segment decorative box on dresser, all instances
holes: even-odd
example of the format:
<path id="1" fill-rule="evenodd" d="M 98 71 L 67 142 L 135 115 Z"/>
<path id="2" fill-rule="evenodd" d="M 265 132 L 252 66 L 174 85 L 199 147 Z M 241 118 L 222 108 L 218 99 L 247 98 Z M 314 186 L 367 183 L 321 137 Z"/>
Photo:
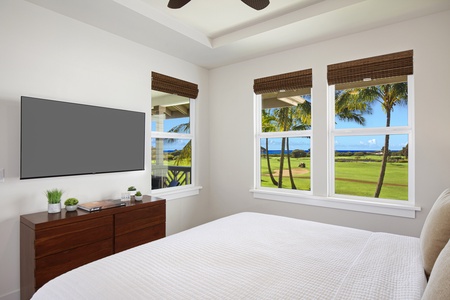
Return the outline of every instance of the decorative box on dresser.
<path id="1" fill-rule="evenodd" d="M 165 237 L 166 233 L 165 227 L 166 219 L 166 200 L 145 195 L 142 201 L 127 201 L 125 206 L 92 212 L 83 211 L 79 209 L 73 212 L 68 212 L 63 209 L 61 213 L 51 214 L 47 212 L 42 212 L 24 215 L 20 216 L 20 266 L 21 300 L 30 299 L 36 290 L 50 280 L 70 270 L 93 261 L 124 250 Z"/>

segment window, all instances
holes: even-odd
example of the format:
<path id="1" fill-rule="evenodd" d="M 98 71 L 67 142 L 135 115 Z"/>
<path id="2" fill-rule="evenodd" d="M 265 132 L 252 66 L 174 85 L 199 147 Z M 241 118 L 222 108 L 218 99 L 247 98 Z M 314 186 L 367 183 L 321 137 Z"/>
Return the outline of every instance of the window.
<path id="1" fill-rule="evenodd" d="M 311 69 L 268 77 L 255 80 L 255 91 L 258 95 L 258 105 L 257 146 L 257 163 L 258 167 L 257 178 L 257 188 L 278 189 L 288 189 L 310 191 L 311 187 L 310 165 L 311 147 L 311 96 L 312 74 Z"/>
<path id="2" fill-rule="evenodd" d="M 151 184 L 152 190 L 171 188 L 181 186 L 193 185 L 193 170 L 194 144 L 195 120 L 193 113 L 195 104 L 193 99 L 197 97 L 198 90 L 197 85 L 157 73 L 152 72 L 152 83 L 151 142 L 152 178 Z"/>
<path id="3" fill-rule="evenodd" d="M 411 159 L 409 151 L 412 140 L 412 109 L 413 105 L 412 76 L 412 51 L 408 51 L 328 66 L 329 83 L 335 83 L 329 87 L 330 114 L 329 151 L 331 164 L 329 180 L 331 196 L 340 197 L 356 196 L 360 200 L 380 201 L 379 199 L 409 202 L 412 197 L 410 181 L 413 175 L 409 163 Z"/>
<path id="4" fill-rule="evenodd" d="M 414 137 L 413 114 L 414 103 L 413 82 L 413 50 L 330 65 L 326 67 L 329 86 L 314 87 L 324 93 L 328 89 L 327 109 L 323 104 L 324 99 L 312 99 L 312 69 L 257 79 L 254 83 L 255 99 L 255 182 L 254 197 L 265 199 L 414 218 L 416 210 L 421 209 L 414 206 Z M 320 121 L 315 122 L 312 116 L 317 116 Z"/>

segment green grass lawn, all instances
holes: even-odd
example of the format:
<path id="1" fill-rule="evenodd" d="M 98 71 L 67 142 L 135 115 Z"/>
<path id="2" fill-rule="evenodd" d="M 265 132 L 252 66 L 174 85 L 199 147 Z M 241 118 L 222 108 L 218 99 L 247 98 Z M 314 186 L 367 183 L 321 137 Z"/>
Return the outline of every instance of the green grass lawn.
<path id="1" fill-rule="evenodd" d="M 337 160 L 344 159 L 348 161 L 335 163 L 335 193 L 338 194 L 373 197 L 375 192 L 379 176 L 381 165 L 381 157 L 374 155 L 369 155 L 360 157 L 336 157 Z M 388 162 L 386 172 L 380 198 L 403 200 L 408 200 L 408 162 L 398 162 L 394 163 Z M 306 157 L 304 158 L 291 158 L 292 169 L 295 185 L 298 190 L 310 190 L 310 158 Z M 276 187 L 272 182 L 269 175 L 266 157 L 261 158 L 261 185 L 265 187 Z M 270 157 L 270 165 L 275 178 L 278 181 L 280 157 Z M 285 157 L 283 179 L 283 188 L 291 189 L 287 163 L 287 159 Z M 299 167 L 300 163 L 305 163 L 305 168 Z"/>
<path id="2" fill-rule="evenodd" d="M 291 158 L 291 162 L 294 180 L 297 190 L 310 190 L 310 158 Z M 266 158 L 261 158 L 261 185 L 267 187 L 275 187 L 272 182 L 269 175 L 268 167 Z M 280 157 L 270 157 L 270 163 L 272 171 L 276 180 L 278 181 L 279 174 L 278 170 L 280 165 Z M 284 170 L 282 184 L 283 188 L 291 189 L 291 186 L 289 176 L 287 172 L 288 167 L 287 160 L 285 158 L 284 166 Z M 305 168 L 299 167 L 300 163 L 305 163 Z"/>

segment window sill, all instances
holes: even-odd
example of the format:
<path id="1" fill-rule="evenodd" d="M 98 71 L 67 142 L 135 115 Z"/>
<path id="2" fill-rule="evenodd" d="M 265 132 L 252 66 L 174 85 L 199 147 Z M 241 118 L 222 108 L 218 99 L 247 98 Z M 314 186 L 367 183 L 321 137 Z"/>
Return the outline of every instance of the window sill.
<path id="1" fill-rule="evenodd" d="M 152 196 L 163 198 L 167 200 L 172 200 L 186 197 L 198 195 L 201 188 L 203 187 L 199 186 L 182 186 L 180 187 L 176 187 L 164 188 L 156 190 L 152 190 L 151 193 Z"/>
<path id="2" fill-rule="evenodd" d="M 411 218 L 415 218 L 416 211 L 421 211 L 420 207 L 405 205 L 387 203 L 371 202 L 365 202 L 358 200 L 330 197 L 315 196 L 311 194 L 305 194 L 301 195 L 286 191 L 274 191 L 253 189 L 249 191 L 253 193 L 254 198 L 261 199 L 294 203 L 323 207 L 347 210 L 370 213 Z"/>

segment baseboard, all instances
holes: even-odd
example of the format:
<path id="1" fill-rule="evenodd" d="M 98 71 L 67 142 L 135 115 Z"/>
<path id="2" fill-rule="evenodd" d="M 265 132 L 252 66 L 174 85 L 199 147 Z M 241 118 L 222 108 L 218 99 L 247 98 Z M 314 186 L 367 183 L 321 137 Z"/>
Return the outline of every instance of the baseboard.
<path id="1" fill-rule="evenodd" d="M 0 296 L 0 300 L 20 300 L 20 290 L 16 290 L 16 291 L 11 292 L 7 294 L 2 295 Z"/>

